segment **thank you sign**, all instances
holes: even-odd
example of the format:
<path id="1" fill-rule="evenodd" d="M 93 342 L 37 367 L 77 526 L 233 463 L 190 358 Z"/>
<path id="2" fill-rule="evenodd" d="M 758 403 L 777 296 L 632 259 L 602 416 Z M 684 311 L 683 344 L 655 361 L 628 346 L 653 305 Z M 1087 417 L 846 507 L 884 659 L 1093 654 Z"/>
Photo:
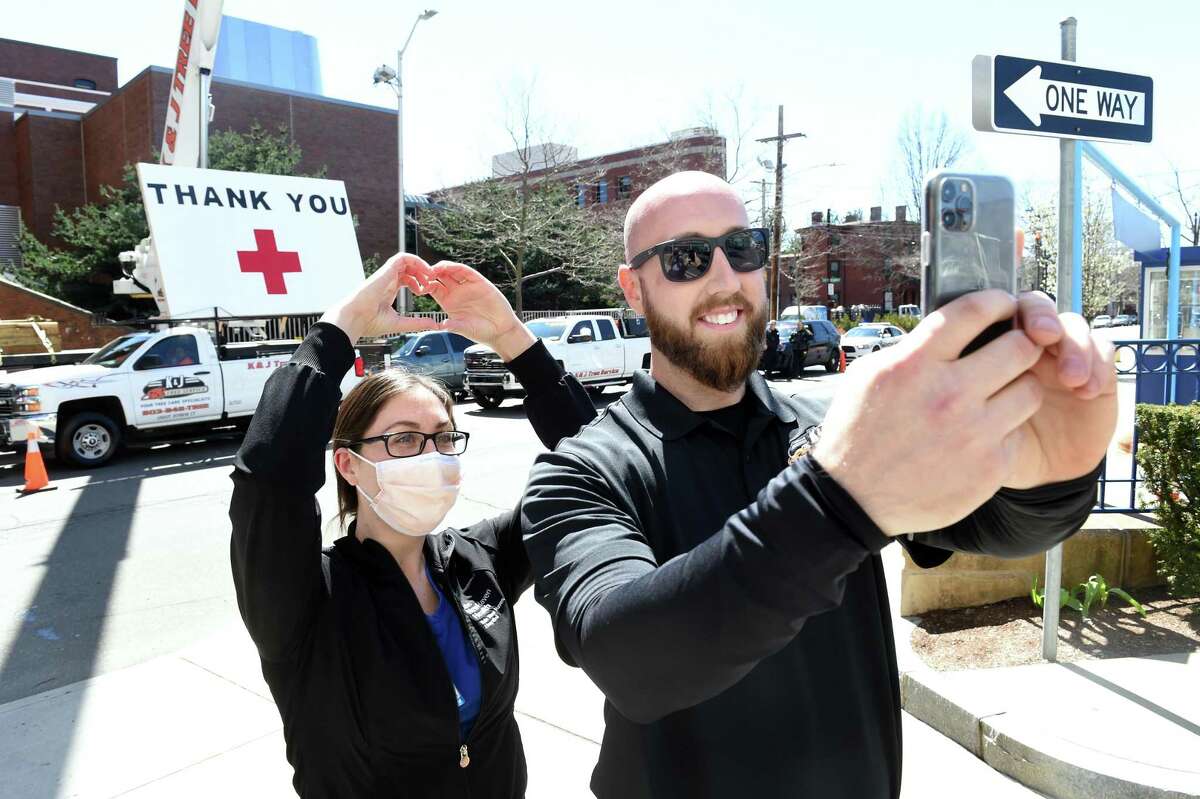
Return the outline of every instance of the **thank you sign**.
<path id="1" fill-rule="evenodd" d="M 243 316 L 320 312 L 363 279 L 364 274 L 345 186 L 341 181 L 164 166 L 138 163 L 138 177 L 172 317 L 219 311 L 223 314 Z"/>

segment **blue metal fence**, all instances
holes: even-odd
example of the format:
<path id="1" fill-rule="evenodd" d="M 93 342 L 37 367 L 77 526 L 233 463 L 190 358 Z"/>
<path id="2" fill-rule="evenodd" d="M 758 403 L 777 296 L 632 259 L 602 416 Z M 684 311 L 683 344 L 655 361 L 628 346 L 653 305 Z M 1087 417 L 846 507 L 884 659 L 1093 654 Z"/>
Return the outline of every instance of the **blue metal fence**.
<path id="1" fill-rule="evenodd" d="M 1116 349 L 1118 378 L 1133 376 L 1135 381 L 1135 402 L 1154 404 L 1187 404 L 1200 401 L 1200 339 L 1143 339 L 1113 342 Z M 1128 464 L 1111 464 L 1111 452 L 1106 457 L 1100 478 L 1098 503 L 1093 512 L 1147 512 L 1155 510 L 1155 506 L 1146 503 L 1154 500 L 1138 490 L 1143 481 L 1137 462 L 1139 435 L 1135 419 L 1133 427 L 1132 446 Z"/>

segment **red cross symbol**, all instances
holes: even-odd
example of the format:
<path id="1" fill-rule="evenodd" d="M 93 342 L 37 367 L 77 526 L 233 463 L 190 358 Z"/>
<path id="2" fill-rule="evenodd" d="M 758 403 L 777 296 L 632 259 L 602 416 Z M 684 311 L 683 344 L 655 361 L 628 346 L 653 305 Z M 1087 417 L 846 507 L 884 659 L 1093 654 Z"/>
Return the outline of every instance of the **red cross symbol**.
<path id="1" fill-rule="evenodd" d="M 277 248 L 274 231 L 270 230 L 254 229 L 257 251 L 237 251 L 241 272 L 258 272 L 263 275 L 267 294 L 287 294 L 284 273 L 302 272 L 298 254 L 294 251 L 279 252 Z"/>

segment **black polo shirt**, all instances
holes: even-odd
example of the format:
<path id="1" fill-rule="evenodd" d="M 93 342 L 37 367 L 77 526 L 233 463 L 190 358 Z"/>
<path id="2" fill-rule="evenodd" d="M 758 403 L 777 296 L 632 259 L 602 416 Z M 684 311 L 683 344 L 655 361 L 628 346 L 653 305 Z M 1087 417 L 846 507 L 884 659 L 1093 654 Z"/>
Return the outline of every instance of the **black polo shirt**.
<path id="1" fill-rule="evenodd" d="M 632 390 L 577 436 L 537 459 L 521 509 L 538 601 L 550 612 L 561 657 L 583 668 L 606 695 L 606 732 L 591 787 L 598 797 L 813 797 L 866 799 L 899 796 L 902 744 L 897 668 L 880 549 L 890 541 L 852 499 L 810 456 L 786 465 L 799 433 L 825 416 L 824 401 L 777 395 L 757 373 L 748 380 L 748 419 L 741 436 L 689 409 L 645 374 L 637 374 Z M 954 549 L 1016 557 L 1045 549 L 1079 529 L 1094 501 L 1094 475 L 1029 491 L 1001 491 L 967 519 L 917 542 L 903 541 L 921 565 L 937 565 Z"/>

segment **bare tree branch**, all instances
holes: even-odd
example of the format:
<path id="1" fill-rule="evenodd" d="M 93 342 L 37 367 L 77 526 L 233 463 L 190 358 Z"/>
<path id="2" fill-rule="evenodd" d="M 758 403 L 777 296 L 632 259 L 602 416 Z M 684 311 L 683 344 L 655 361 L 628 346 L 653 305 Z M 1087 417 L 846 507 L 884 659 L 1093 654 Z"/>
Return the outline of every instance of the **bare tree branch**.
<path id="1" fill-rule="evenodd" d="M 1185 217 L 1185 223 L 1189 228 L 1193 246 L 1200 245 L 1200 213 L 1194 212 L 1181 182 L 1179 169 L 1172 164 L 1172 169 L 1177 197 Z"/>
<path id="2" fill-rule="evenodd" d="M 622 259 L 621 221 L 598 209 L 577 207 L 574 187 L 588 179 L 586 174 L 576 175 L 579 165 L 571 150 L 552 143 L 533 113 L 531 92 L 522 89 L 508 104 L 506 132 L 515 149 L 498 163 L 497 176 L 434 194 L 442 208 L 422 213 L 423 238 L 434 249 L 484 270 L 496 283 L 510 289 L 516 311 L 523 311 L 526 283 L 535 279 L 562 273 L 571 287 L 609 294 L 615 293 L 615 272 Z M 563 174 L 571 168 L 570 183 Z"/>
<path id="3" fill-rule="evenodd" d="M 898 157 L 902 188 L 914 213 L 914 219 L 920 220 L 923 209 L 924 176 L 932 170 L 953 167 L 967 151 L 967 141 L 964 135 L 952 125 L 944 112 L 927 112 L 920 108 L 914 108 L 904 115 L 897 136 Z"/>

